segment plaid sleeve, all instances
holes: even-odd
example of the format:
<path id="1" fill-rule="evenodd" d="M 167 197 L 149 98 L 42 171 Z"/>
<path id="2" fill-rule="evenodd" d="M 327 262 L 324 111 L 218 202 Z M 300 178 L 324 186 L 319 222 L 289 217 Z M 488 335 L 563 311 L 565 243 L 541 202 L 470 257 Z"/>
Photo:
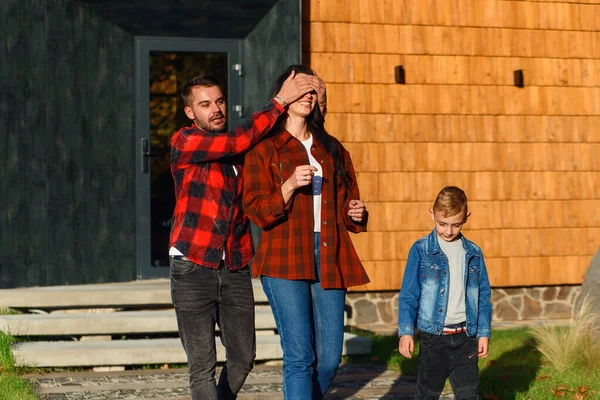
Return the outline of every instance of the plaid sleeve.
<path id="1" fill-rule="evenodd" d="M 365 214 L 361 222 L 353 221 L 348 215 L 350 200 L 356 200 L 360 199 L 360 195 L 355 172 L 350 155 L 342 145 L 341 149 L 341 153 L 344 160 L 344 167 L 350 177 L 350 184 L 342 190 L 340 190 L 338 195 L 341 196 L 342 208 L 341 206 L 342 217 L 347 230 L 354 233 L 367 232 L 368 215 L 368 211 L 365 210 Z"/>
<path id="2" fill-rule="evenodd" d="M 227 134 L 214 134 L 202 131 L 202 134 L 191 134 L 200 130 L 193 128 L 182 130 L 180 135 L 173 136 L 172 147 L 172 160 L 177 163 L 179 168 L 184 168 L 191 164 L 208 162 L 244 153 L 268 133 L 284 110 L 278 102 L 271 100 L 262 110 L 253 114 L 251 118 Z"/>
<path id="3" fill-rule="evenodd" d="M 281 182 L 274 180 L 274 171 L 271 169 L 277 167 L 270 164 L 271 158 L 266 154 L 265 147 L 261 145 L 248 152 L 245 158 L 243 173 L 243 178 L 244 186 L 242 203 L 243 211 L 249 218 L 253 222 L 262 229 L 267 229 L 275 224 L 283 218 L 289 210 L 292 200 L 285 204 L 281 190 Z"/>

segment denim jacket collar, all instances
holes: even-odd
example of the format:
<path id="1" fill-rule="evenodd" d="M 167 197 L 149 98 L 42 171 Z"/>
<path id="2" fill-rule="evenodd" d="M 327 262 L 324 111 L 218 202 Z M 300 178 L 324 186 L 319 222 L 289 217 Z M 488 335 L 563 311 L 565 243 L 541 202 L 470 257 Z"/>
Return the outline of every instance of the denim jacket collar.
<path id="1" fill-rule="evenodd" d="M 428 243 L 426 251 L 429 254 L 435 254 L 441 252 L 441 248 L 439 244 L 437 235 L 435 227 L 432 232 L 428 236 L 428 240 L 427 238 Z M 473 244 L 473 243 L 464 237 L 461 232 L 460 239 L 462 243 L 463 247 L 466 251 L 466 256 L 467 260 L 474 256 L 478 255 L 476 247 Z"/>

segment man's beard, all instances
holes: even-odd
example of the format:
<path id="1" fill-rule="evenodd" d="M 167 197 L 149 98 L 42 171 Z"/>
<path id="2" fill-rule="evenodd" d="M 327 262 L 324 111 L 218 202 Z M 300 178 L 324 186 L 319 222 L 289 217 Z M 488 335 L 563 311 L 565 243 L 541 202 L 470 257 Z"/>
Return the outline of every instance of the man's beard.
<path id="1" fill-rule="evenodd" d="M 207 132 L 212 133 L 222 133 L 226 131 L 226 123 L 224 123 L 222 127 L 218 128 L 215 128 L 211 127 L 210 123 L 212 120 L 221 118 L 225 119 L 225 115 L 221 114 L 214 117 L 210 120 L 206 122 L 199 120 L 195 120 L 196 125 L 201 129 Z"/>

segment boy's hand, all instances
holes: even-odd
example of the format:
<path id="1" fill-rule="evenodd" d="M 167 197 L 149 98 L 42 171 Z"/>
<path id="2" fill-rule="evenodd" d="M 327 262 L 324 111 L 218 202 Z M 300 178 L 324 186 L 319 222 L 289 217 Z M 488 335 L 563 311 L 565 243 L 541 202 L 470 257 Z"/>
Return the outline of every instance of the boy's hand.
<path id="1" fill-rule="evenodd" d="M 400 354 L 409 359 L 411 359 L 411 354 L 414 350 L 414 340 L 412 336 L 410 335 L 404 335 L 400 337 L 398 349 Z"/>
<path id="2" fill-rule="evenodd" d="M 480 337 L 478 340 L 478 356 L 481 358 L 486 358 L 488 354 L 489 342 L 489 338 L 485 337 Z"/>

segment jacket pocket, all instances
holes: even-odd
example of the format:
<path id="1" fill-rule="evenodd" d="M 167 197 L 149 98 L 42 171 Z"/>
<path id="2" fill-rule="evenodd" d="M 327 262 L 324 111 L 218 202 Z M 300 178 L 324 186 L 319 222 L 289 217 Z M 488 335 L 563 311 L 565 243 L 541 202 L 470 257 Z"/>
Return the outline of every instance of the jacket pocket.
<path id="1" fill-rule="evenodd" d="M 442 273 L 442 267 L 438 264 L 430 262 L 425 262 L 421 264 L 420 271 L 420 279 L 422 283 L 439 283 Z"/>
<path id="2" fill-rule="evenodd" d="M 467 285 L 472 287 L 476 286 L 478 287 L 479 286 L 481 267 L 479 263 L 479 260 L 480 259 L 476 258 L 470 262 L 468 266 L 468 272 Z"/>

